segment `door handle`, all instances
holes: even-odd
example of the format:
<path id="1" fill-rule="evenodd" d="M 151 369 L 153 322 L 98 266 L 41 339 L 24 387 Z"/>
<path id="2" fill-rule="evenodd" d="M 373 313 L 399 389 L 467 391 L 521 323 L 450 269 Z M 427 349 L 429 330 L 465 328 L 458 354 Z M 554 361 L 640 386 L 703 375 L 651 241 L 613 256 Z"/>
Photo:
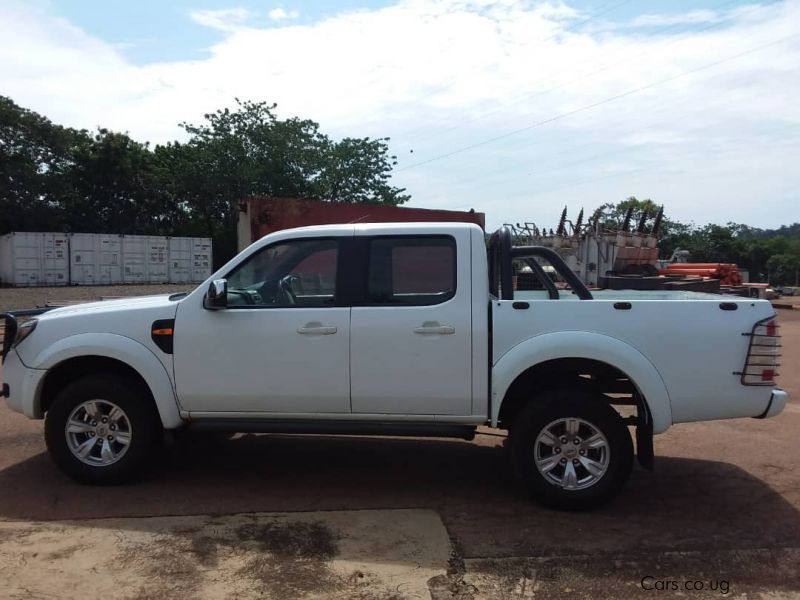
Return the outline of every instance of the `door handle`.
<path id="1" fill-rule="evenodd" d="M 455 328 L 451 326 L 441 325 L 438 322 L 432 321 L 430 322 L 424 322 L 422 326 L 415 328 L 414 332 L 418 334 L 426 334 L 449 335 L 455 333 Z"/>
<path id="2" fill-rule="evenodd" d="M 306 323 L 303 327 L 297 328 L 297 333 L 305 335 L 331 335 L 337 333 L 337 326 L 324 326 L 318 321 Z"/>

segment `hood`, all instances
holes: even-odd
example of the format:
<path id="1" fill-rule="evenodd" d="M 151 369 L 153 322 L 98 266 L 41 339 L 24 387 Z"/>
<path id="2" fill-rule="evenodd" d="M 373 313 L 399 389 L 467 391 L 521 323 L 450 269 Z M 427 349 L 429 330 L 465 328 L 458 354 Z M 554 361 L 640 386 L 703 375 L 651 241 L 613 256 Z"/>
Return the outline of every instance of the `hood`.
<path id="1" fill-rule="evenodd" d="M 37 317 L 39 322 L 35 330 L 17 348 L 17 353 L 24 364 L 36 368 L 40 363 L 40 355 L 53 345 L 73 336 L 87 334 L 110 334 L 124 337 L 137 341 L 152 351 L 164 361 L 164 354 L 155 344 L 151 338 L 152 325 L 155 321 L 165 319 L 174 319 L 180 300 L 169 300 L 170 295 L 158 295 L 87 303 L 53 309 Z"/>
<path id="2" fill-rule="evenodd" d="M 174 294 L 168 295 L 145 296 L 90 302 L 56 308 L 37 317 L 43 321 L 68 316 L 74 316 L 123 311 L 130 309 L 146 309 L 151 308 L 156 309 L 161 307 L 174 314 L 180 299 L 172 300 L 168 299 Z"/>

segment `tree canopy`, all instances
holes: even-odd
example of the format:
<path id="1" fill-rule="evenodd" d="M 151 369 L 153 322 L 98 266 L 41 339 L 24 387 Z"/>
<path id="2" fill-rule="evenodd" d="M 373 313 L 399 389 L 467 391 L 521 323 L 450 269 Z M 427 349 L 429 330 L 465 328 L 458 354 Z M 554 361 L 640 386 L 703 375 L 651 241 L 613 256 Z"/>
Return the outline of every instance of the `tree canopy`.
<path id="1" fill-rule="evenodd" d="M 87 231 L 135 234 L 212 236 L 217 263 L 231 257 L 236 248 L 235 237 L 239 201 L 246 196 L 278 196 L 310 198 L 347 203 L 377 203 L 400 205 L 410 197 L 388 181 L 396 158 L 388 153 L 388 138 L 346 138 L 336 141 L 321 132 L 318 124 L 308 119 L 276 117 L 274 104 L 236 100 L 235 107 L 206 114 L 200 124 L 181 123 L 188 139 L 151 147 L 123 133 L 100 129 L 95 133 L 62 127 L 0 95 L 0 232 L 34 230 Z"/>

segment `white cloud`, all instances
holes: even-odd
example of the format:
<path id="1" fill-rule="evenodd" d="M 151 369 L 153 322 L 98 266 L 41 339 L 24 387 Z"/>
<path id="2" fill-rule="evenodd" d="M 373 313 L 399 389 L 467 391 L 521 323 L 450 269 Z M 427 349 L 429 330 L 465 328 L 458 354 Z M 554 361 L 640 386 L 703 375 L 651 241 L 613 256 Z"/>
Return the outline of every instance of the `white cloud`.
<path id="1" fill-rule="evenodd" d="M 767 226 L 800 219 L 796 208 L 800 177 L 796 164 L 800 151 L 800 43 L 794 38 L 726 62 L 720 61 L 795 33 L 800 17 L 800 1 L 748 6 L 725 13 L 688 12 L 656 24 L 654 15 L 641 16 L 654 27 L 686 22 L 686 27 L 644 34 L 627 26 L 594 30 L 579 25 L 589 17 L 566 2 L 533 2 L 521 0 L 403 0 L 380 9 L 346 12 L 314 23 L 298 24 L 287 18 L 257 28 L 246 9 L 192 12 L 193 21 L 225 32 L 206 59 L 135 65 L 125 60 L 114 45 L 93 38 L 66 22 L 20 2 L 0 3 L 0 79 L 3 93 L 59 122 L 78 127 L 109 126 L 158 143 L 183 135 L 177 122 L 199 122 L 205 112 L 233 104 L 233 97 L 278 101 L 281 114 L 313 118 L 333 135 L 390 135 L 400 163 L 394 182 L 411 190 L 414 205 L 485 210 L 491 226 L 507 221 L 535 220 L 549 226 L 565 203 L 576 211 L 637 193 L 665 203 L 671 216 L 696 222 L 737 220 Z M 422 165 L 418 163 L 527 127 L 525 131 Z M 720 63 L 687 76 L 680 75 L 716 62 Z"/>
<path id="2" fill-rule="evenodd" d="M 240 28 L 249 20 L 253 17 L 253 13 L 245 8 L 237 7 L 237 8 L 214 10 L 199 10 L 190 12 L 190 17 L 194 22 L 207 27 L 227 32 L 234 31 Z"/>
<path id="3" fill-rule="evenodd" d="M 682 24 L 687 25 L 702 23 L 716 22 L 720 20 L 721 16 L 714 11 L 708 10 L 695 10 L 687 13 L 679 14 L 649 14 L 641 15 L 631 20 L 627 25 L 630 27 L 654 27 L 678 25 Z"/>
<path id="4" fill-rule="evenodd" d="M 271 20 L 276 21 L 282 21 L 286 20 L 295 19 L 299 17 L 299 12 L 295 10 L 287 11 L 280 7 L 272 9 L 268 12 L 268 16 Z"/>

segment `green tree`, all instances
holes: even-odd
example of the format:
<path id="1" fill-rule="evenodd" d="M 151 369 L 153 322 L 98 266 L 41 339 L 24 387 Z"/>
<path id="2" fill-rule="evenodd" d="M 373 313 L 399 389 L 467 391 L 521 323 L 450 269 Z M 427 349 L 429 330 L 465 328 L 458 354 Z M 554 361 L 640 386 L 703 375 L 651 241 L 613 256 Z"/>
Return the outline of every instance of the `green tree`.
<path id="1" fill-rule="evenodd" d="M 601 205 L 599 219 L 602 227 L 616 230 L 622 228 L 625 224 L 625 219 L 629 211 L 631 216 L 628 225 L 630 230 L 635 230 L 637 225 L 643 214 L 646 211 L 651 221 L 660 210 L 660 206 L 655 203 L 650 199 L 644 199 L 640 200 L 633 196 L 626 199 L 616 203 L 608 203 Z"/>
<path id="2" fill-rule="evenodd" d="M 795 286 L 800 286 L 800 240 L 793 240 L 787 243 L 784 252 L 772 254 L 766 262 L 770 275 L 770 282 L 777 284 L 789 284 Z"/>
<path id="3" fill-rule="evenodd" d="M 389 155 L 387 143 L 390 138 L 372 139 L 368 138 L 345 138 L 336 143 L 328 139 L 323 141 L 320 154 L 321 161 L 319 173 L 313 181 L 312 195 L 317 198 L 346 203 L 376 203 L 398 205 L 405 203 L 409 198 L 402 189 L 392 187 L 389 183 L 392 168 L 396 163 L 396 157 Z"/>
<path id="4" fill-rule="evenodd" d="M 733 231 L 730 227 L 712 224 L 694 230 L 688 250 L 690 250 L 693 262 L 727 262 L 740 263 L 745 255 L 744 244 L 735 236 Z"/>
<path id="5" fill-rule="evenodd" d="M 598 218 L 602 228 L 610 230 L 618 230 L 624 227 L 626 218 L 630 212 L 628 227 L 629 231 L 635 231 L 645 212 L 647 217 L 644 224 L 644 232 L 648 233 L 652 232 L 656 216 L 662 207 L 650 199 L 644 199 L 640 200 L 632 196 L 617 203 L 607 203 L 600 206 L 595 213 L 599 212 Z M 677 248 L 686 249 L 691 243 L 693 232 L 693 225 L 669 219 L 665 213 L 661 218 L 658 234 L 658 240 L 659 255 L 664 258 L 669 258 Z"/>
<path id="6" fill-rule="evenodd" d="M 34 112 L 18 106 L 11 99 L 0 96 L 0 232 L 43 230 L 88 231 L 135 234 L 200 235 L 214 237 L 217 265 L 235 252 L 239 201 L 248 196 L 274 196 L 321 199 L 335 202 L 401 204 L 409 199 L 402 189 L 390 185 L 391 171 L 397 160 L 388 153 L 388 138 L 346 138 L 337 142 L 320 132 L 318 123 L 300 118 L 278 119 L 274 105 L 237 100 L 236 107 L 207 114 L 201 125 L 182 123 L 189 140 L 151 147 L 124 134 L 100 128 L 96 133 L 62 127 Z"/>
<path id="7" fill-rule="evenodd" d="M 77 147 L 74 158 L 74 166 L 71 173 L 72 193 L 63 198 L 66 226 L 73 231 L 99 231 L 111 233 L 130 233 L 164 235 L 173 235 L 183 217 L 181 209 L 163 189 L 164 173 L 157 168 L 155 156 L 148 146 L 132 139 L 126 134 L 100 129 L 90 142 Z"/>
<path id="8" fill-rule="evenodd" d="M 59 230 L 63 225 L 64 214 L 61 198 L 72 193 L 70 177 L 74 167 L 74 156 L 77 148 L 91 142 L 87 131 L 66 128 L 56 125 L 43 116 L 17 105 L 9 98 L 0 96 L 0 233 L 15 230 Z"/>
<path id="9" fill-rule="evenodd" d="M 235 253 L 239 202 L 247 196 L 265 196 L 311 198 L 340 202 L 370 202 L 397 205 L 409 199 L 404 190 L 390 186 L 388 181 L 395 158 L 389 155 L 385 138 L 376 140 L 347 138 L 337 143 L 320 132 L 318 124 L 310 120 L 295 118 L 281 120 L 275 115 L 275 104 L 237 100 L 236 110 L 224 109 L 205 115 L 205 122 L 199 125 L 181 124 L 191 138 L 185 143 L 176 142 L 155 148 L 159 170 L 167 180 L 168 193 L 186 212 L 191 223 L 214 238 L 217 264 Z"/>
<path id="10" fill-rule="evenodd" d="M 674 252 L 679 249 L 688 250 L 694 246 L 694 237 L 695 233 L 693 224 L 688 224 L 673 220 L 666 219 L 659 232 L 658 241 L 659 256 L 666 260 L 671 258 Z"/>

